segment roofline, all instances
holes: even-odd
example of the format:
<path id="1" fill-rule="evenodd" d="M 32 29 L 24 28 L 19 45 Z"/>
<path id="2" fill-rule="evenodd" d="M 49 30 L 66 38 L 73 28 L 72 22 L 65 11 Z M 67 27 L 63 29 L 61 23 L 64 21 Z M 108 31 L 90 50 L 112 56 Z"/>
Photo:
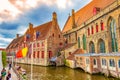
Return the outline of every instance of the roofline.
<path id="1" fill-rule="evenodd" d="M 69 15 L 67 20 L 62 30 L 62 34 L 63 32 L 63 31 L 65 27 L 67 24 L 67 23 L 69 20 L 71 16 Z"/>

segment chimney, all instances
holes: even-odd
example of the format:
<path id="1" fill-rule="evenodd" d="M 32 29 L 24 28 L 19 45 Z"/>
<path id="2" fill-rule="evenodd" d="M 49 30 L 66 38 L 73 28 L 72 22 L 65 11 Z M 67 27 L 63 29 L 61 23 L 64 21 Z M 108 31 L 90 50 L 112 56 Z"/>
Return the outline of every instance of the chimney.
<path id="1" fill-rule="evenodd" d="M 16 34 L 16 38 L 19 38 L 19 34 Z"/>
<path id="2" fill-rule="evenodd" d="M 73 8 L 72 11 L 72 28 L 75 28 L 76 27 L 75 22 L 75 12 Z"/>
<path id="3" fill-rule="evenodd" d="M 33 28 L 33 24 L 31 23 L 29 23 L 29 30 L 30 32 Z"/>
<path id="4" fill-rule="evenodd" d="M 56 12 L 53 12 L 52 18 L 52 22 L 53 26 L 56 26 L 57 22 L 57 16 Z"/>

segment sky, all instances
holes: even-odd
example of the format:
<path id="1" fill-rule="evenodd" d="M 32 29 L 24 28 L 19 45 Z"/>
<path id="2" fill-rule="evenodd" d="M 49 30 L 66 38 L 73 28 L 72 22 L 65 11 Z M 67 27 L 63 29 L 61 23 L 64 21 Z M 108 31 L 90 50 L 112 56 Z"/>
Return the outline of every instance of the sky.
<path id="1" fill-rule="evenodd" d="M 55 11 L 57 14 L 58 22 L 61 30 L 62 30 L 69 15 L 71 15 L 71 10 L 74 9 L 76 11 L 83 7 L 90 2 L 92 1 L 90 0 L 0 0 L 0 48 L 6 48 L 10 43 L 16 36 L 16 34 L 18 34 L 23 35 L 27 29 L 29 24 L 30 23 L 31 23 L 35 26 L 45 23 L 51 20 L 52 20 L 52 13 Z"/>

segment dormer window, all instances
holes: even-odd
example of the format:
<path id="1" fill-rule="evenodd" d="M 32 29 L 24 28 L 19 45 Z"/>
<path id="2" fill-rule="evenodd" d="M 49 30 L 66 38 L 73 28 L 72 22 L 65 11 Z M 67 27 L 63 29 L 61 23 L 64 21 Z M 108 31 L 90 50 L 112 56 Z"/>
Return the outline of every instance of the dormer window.
<path id="1" fill-rule="evenodd" d="M 36 37 L 37 39 L 40 35 L 40 32 L 38 30 L 36 33 Z"/>
<path id="2" fill-rule="evenodd" d="M 30 37 L 30 35 L 28 33 L 26 36 L 27 41 Z"/>
<path id="3" fill-rule="evenodd" d="M 100 12 L 100 8 L 98 7 L 94 7 L 93 10 L 93 15 L 95 15 Z"/>

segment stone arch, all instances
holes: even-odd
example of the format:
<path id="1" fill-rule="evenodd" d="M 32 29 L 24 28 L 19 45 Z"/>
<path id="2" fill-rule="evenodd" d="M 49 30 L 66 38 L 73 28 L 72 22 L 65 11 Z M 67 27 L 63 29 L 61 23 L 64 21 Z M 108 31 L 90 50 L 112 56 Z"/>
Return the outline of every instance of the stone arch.
<path id="1" fill-rule="evenodd" d="M 89 46 L 89 53 L 95 53 L 95 46 L 93 42 L 94 41 L 90 41 Z"/>
<path id="2" fill-rule="evenodd" d="M 105 53 L 106 52 L 105 48 L 106 50 L 105 45 L 105 43 L 103 39 L 100 38 L 98 41 L 97 46 L 97 52 L 100 53 Z"/>
<path id="3" fill-rule="evenodd" d="M 110 51 L 108 52 L 117 52 L 118 50 L 117 39 L 116 35 L 117 37 L 116 32 L 116 25 L 117 27 L 116 22 L 114 18 L 110 16 L 107 22 L 107 26 L 108 34 L 109 38 L 108 36 L 108 45 L 109 43 L 108 47 L 109 46 L 108 50 Z"/>

